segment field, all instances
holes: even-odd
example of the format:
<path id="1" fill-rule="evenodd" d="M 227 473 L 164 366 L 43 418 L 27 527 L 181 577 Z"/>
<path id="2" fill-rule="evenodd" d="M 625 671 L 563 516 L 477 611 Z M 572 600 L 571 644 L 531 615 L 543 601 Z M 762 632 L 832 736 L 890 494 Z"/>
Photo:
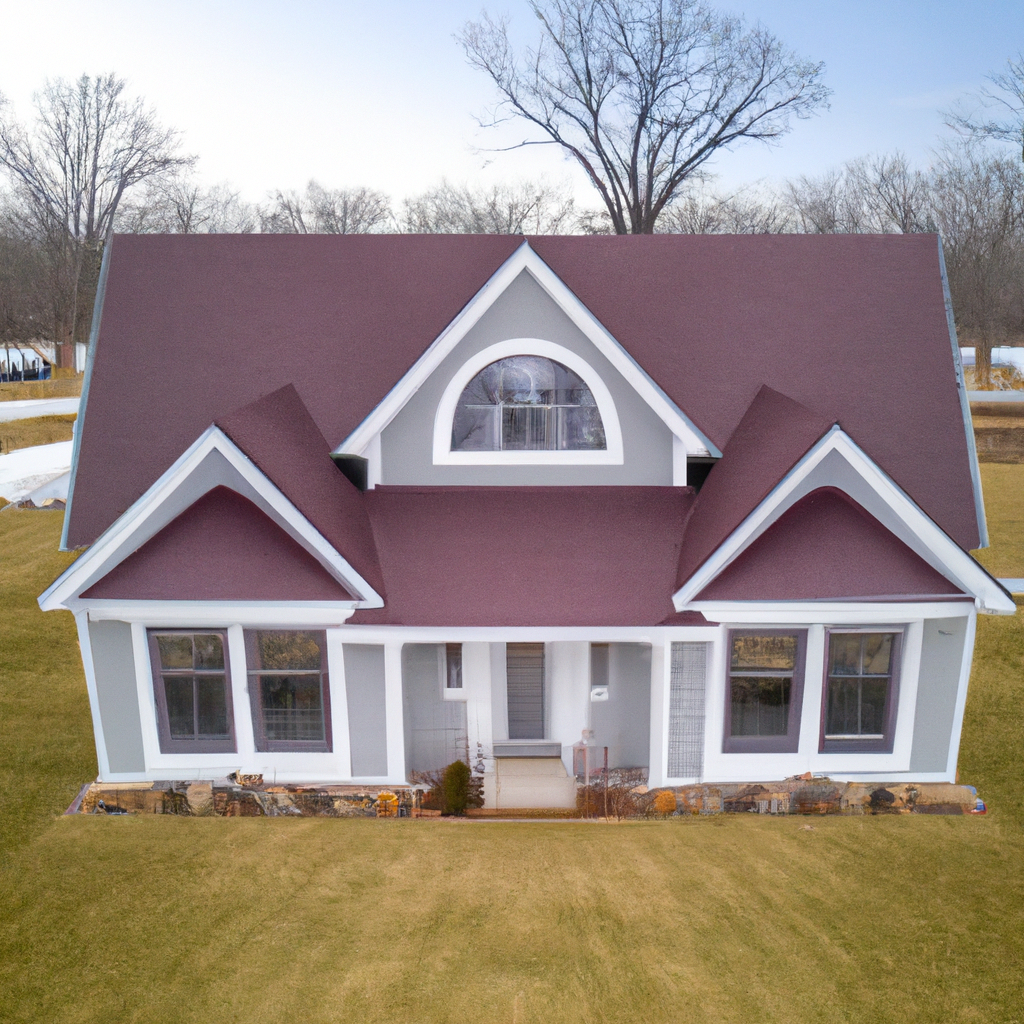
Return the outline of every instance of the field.
<path id="1" fill-rule="evenodd" d="M 417 821 L 60 817 L 80 785 L 96 773 L 86 694 L 70 615 L 38 612 L 34 599 L 72 557 L 56 553 L 60 513 L 12 511 L 0 515 L 2 637 L 0 663 L 0 1021 L 61 1022 L 445 1022 L 479 1024 L 542 1022 L 1024 1022 L 1024 714 L 1024 624 L 1021 617 L 982 617 L 961 753 L 961 780 L 975 785 L 991 807 L 985 817 L 768 818 L 740 816 L 616 824 Z M 999 575 L 1024 576 L 1024 466 L 982 465 L 993 545 L 982 560 Z"/>
<path id="2" fill-rule="evenodd" d="M 76 416 L 72 414 L 35 417 L 26 419 L 0 422 L 0 454 L 5 454 L 18 449 L 72 440 Z"/>

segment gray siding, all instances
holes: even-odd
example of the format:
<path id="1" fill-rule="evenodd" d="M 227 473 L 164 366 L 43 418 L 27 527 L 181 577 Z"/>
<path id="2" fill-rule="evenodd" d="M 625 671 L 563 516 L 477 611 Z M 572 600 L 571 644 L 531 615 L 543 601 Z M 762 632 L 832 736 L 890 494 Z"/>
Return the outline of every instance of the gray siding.
<path id="1" fill-rule="evenodd" d="M 968 619 L 964 617 L 924 620 L 920 676 L 917 697 L 910 766 L 911 772 L 940 772 L 946 770 Z"/>
<path id="2" fill-rule="evenodd" d="M 646 644 L 615 643 L 608 645 L 608 674 L 609 700 L 590 703 L 591 727 L 595 734 L 594 741 L 597 745 L 609 747 L 609 767 L 649 767 L 650 749 L 651 646 Z M 592 677 L 592 683 L 599 682 Z"/>
<path id="3" fill-rule="evenodd" d="M 386 776 L 388 771 L 386 727 L 384 646 L 347 644 L 343 646 L 349 725 L 352 774 L 356 777 Z"/>
<path id="4" fill-rule="evenodd" d="M 461 700 L 445 700 L 442 694 L 441 659 L 444 649 L 443 645 L 427 644 L 405 644 L 402 654 L 403 692 L 406 772 L 423 772 L 440 770 L 459 758 L 468 764 L 466 703 Z"/>
<path id="5" fill-rule="evenodd" d="M 382 472 L 384 484 L 457 485 L 672 485 L 672 436 L 669 429 L 526 271 L 522 272 L 382 432 Z M 597 372 L 613 396 L 623 434 L 624 465 L 567 466 L 434 466 L 432 460 L 434 417 L 443 392 L 451 378 L 470 356 L 494 343 L 516 338 L 537 338 L 560 344 L 585 359 Z"/>
<path id="6" fill-rule="evenodd" d="M 135 666 L 130 623 L 118 621 L 90 621 L 88 625 L 100 714 L 110 773 L 142 772 L 146 769 L 142 737 Z"/>

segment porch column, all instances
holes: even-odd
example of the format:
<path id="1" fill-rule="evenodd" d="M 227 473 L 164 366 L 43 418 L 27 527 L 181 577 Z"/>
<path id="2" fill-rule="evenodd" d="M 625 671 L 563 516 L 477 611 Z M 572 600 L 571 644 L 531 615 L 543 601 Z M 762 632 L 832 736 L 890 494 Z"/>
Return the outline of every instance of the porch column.
<path id="1" fill-rule="evenodd" d="M 562 743 L 562 759 L 570 776 L 573 772 L 573 758 L 572 745 L 581 739 L 583 730 L 589 728 L 590 670 L 590 643 L 585 641 L 559 641 L 546 644 L 546 665 L 547 738 Z"/>
<path id="2" fill-rule="evenodd" d="M 387 775 L 390 783 L 399 784 L 406 781 L 402 670 L 402 644 L 389 643 L 384 645 L 385 709 L 386 744 L 387 756 Z"/>

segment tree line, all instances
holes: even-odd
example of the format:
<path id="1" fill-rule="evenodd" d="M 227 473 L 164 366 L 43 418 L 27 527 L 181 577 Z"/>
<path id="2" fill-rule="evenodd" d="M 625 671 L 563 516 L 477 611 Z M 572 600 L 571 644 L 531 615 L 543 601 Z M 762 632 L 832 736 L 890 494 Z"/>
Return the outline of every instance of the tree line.
<path id="1" fill-rule="evenodd" d="M 303 190 L 274 190 L 261 202 L 248 202 L 230 185 L 203 186 L 196 173 L 196 158 L 181 152 L 180 138 L 114 74 L 49 82 L 37 96 L 34 122 L 22 125 L 0 98 L 0 295 L 0 341 L 54 340 L 60 366 L 73 365 L 74 342 L 87 339 L 102 254 L 112 232 L 455 233 L 941 233 L 960 342 L 977 346 L 979 373 L 988 376 L 992 346 L 1024 342 L 1024 59 L 1010 62 L 973 101 L 946 115 L 957 135 L 927 167 L 913 167 L 901 153 L 867 156 L 820 175 L 721 193 L 706 168 L 715 153 L 746 143 L 775 143 L 789 130 L 791 117 L 808 117 L 828 104 L 822 65 L 797 56 L 761 25 L 751 29 L 695 0 L 526 0 L 539 22 L 539 42 L 519 54 L 510 43 L 507 23 L 484 16 L 457 36 L 469 63 L 492 79 L 498 103 L 481 124 L 515 121 L 526 133 L 518 146 L 554 145 L 578 163 L 594 190 L 597 207 L 579 205 L 564 185 L 523 181 L 480 188 L 447 181 L 398 202 L 373 187 L 333 187 L 311 180 Z"/>

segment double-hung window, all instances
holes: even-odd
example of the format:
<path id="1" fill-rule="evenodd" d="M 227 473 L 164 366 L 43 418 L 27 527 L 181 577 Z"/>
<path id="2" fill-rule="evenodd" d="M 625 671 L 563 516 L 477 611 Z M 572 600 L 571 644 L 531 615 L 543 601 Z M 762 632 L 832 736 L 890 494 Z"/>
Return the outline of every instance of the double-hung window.
<path id="1" fill-rule="evenodd" d="M 326 645 L 325 631 L 269 630 L 245 630 L 249 693 L 252 711 L 256 749 L 260 751 L 331 751 L 331 740 Z"/>
<path id="2" fill-rule="evenodd" d="M 234 752 L 236 748 L 227 655 L 226 633 L 222 631 L 177 631 L 149 630 L 148 637 L 153 676 L 160 750 L 164 753 L 207 753 Z"/>
<path id="3" fill-rule="evenodd" d="M 828 636 L 828 654 L 820 750 L 824 751 L 891 752 L 893 748 L 898 687 L 898 667 L 902 633 L 876 630 L 830 630 Z"/>
<path id="4" fill-rule="evenodd" d="M 783 631 L 766 630 L 732 630 L 729 634 L 729 662 L 725 714 L 724 752 L 795 752 L 798 748 L 806 640 L 806 630 Z"/>

